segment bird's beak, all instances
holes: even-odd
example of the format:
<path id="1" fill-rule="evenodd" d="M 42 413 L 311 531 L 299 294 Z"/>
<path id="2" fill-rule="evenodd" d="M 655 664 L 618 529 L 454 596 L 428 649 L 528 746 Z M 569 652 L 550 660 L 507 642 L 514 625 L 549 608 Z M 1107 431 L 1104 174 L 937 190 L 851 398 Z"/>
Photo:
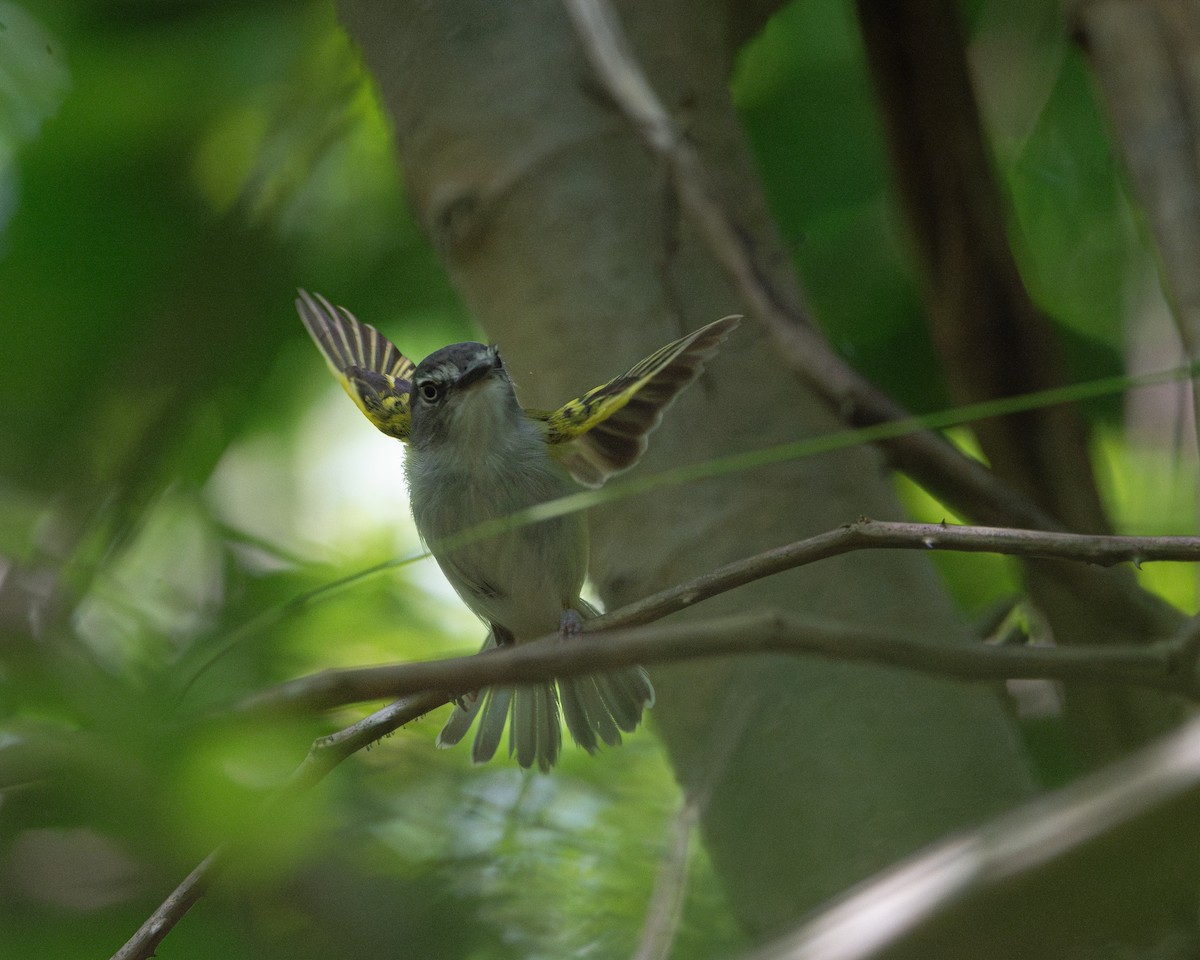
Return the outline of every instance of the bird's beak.
<path id="1" fill-rule="evenodd" d="M 501 362 L 498 354 L 493 351 L 475 361 L 459 378 L 455 386 L 460 389 L 468 387 L 487 378 L 501 368 Z"/>

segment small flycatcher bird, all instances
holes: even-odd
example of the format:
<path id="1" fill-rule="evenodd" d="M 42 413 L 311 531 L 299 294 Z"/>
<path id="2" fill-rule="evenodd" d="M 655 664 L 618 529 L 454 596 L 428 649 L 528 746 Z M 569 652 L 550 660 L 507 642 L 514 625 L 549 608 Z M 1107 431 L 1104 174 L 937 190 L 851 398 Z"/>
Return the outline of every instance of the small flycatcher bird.
<path id="1" fill-rule="evenodd" d="M 736 315 L 720 319 L 662 348 L 620 376 L 551 411 L 522 408 L 497 347 L 471 342 L 446 345 L 416 366 L 374 328 L 319 296 L 301 290 L 295 302 L 300 318 L 346 391 L 377 429 L 408 444 L 405 468 L 414 519 L 419 533 L 460 598 L 491 628 L 483 648 L 524 643 L 558 630 L 564 638 L 581 631 L 581 619 L 596 613 L 579 595 L 588 569 L 587 517 L 577 513 L 515 528 L 485 539 L 443 547 L 447 539 L 479 524 L 570 494 L 578 484 L 598 488 L 609 476 L 634 466 L 646 448 L 648 436 L 677 395 L 700 375 L 705 362 L 741 321 Z M 614 747 L 640 723 L 643 709 L 653 705 L 654 689 L 641 666 L 596 675 L 561 679 L 528 686 L 490 688 L 459 703 L 437 739 L 440 747 L 456 745 L 480 717 L 471 752 L 476 763 L 493 757 L 510 714 L 509 751 L 522 767 L 551 768 L 561 747 L 559 704 L 573 739 L 590 753 L 602 742 Z"/>

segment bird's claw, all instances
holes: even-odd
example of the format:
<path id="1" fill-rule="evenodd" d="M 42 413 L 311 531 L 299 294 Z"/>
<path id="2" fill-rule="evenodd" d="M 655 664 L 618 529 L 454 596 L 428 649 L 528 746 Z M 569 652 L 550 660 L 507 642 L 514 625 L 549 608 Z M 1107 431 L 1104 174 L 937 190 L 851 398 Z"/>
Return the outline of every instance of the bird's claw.
<path id="1" fill-rule="evenodd" d="M 581 615 L 574 609 L 568 608 L 563 611 L 560 620 L 560 639 L 565 640 L 581 635 L 583 626 L 583 621 Z"/>

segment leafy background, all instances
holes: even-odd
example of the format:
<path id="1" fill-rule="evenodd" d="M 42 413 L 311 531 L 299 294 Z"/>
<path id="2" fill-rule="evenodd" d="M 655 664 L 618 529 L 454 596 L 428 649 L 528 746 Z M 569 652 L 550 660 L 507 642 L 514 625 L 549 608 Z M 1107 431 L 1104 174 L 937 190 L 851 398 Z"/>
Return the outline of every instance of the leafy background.
<path id="1" fill-rule="evenodd" d="M 54 958 L 111 954 L 208 849 L 245 829 L 251 847 L 169 939 L 172 957 L 626 956 L 632 953 L 681 798 L 651 733 L 595 760 L 570 750 L 554 777 L 526 775 L 504 761 L 473 770 L 463 751 L 434 751 L 436 715 L 395 734 L 266 824 L 252 817 L 260 798 L 302 758 L 309 741 L 362 713 L 237 725 L 211 720 L 220 707 L 267 684 L 326 667 L 469 651 L 481 634 L 427 561 L 394 566 L 334 588 L 341 579 L 417 552 L 401 478 L 399 445 L 373 432 L 331 382 L 290 306 L 296 285 L 322 291 L 377 325 L 416 358 L 449 341 L 478 336 L 407 209 L 385 122 L 356 57 L 325 2 L 0 2 L 0 817 L 0 956 Z M 896 206 L 851 8 L 834 0 L 787 5 L 744 52 L 732 83 L 781 229 L 824 330 L 860 369 L 916 411 L 947 406 Z M 1057 323 L 1072 374 L 1080 379 L 1174 365 L 1178 354 L 1139 219 L 1130 205 L 1087 69 L 1050 4 L 981 0 L 969 6 L 973 65 L 1026 284 Z M 1106 501 L 1124 532 L 1177 533 L 1195 529 L 1196 482 L 1182 392 L 1162 387 L 1088 406 Z M 696 840 L 676 957 L 730 956 L 743 942 Z M 965 614 L 981 620 L 1016 591 L 1014 572 L 998 557 L 937 558 Z M 1160 564 L 1139 575 L 1176 605 L 1196 609 L 1192 571 Z M 941 520 L 946 509 L 901 481 L 916 516 Z"/>

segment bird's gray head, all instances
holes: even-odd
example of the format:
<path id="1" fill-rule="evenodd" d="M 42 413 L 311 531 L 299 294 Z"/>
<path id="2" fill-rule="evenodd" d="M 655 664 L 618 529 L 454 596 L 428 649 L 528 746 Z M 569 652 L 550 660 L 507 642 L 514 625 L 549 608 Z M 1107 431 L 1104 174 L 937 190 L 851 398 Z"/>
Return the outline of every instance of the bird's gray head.
<path id="1" fill-rule="evenodd" d="M 521 415 L 512 382 L 503 365 L 498 348 L 475 342 L 464 342 L 443 347 L 427 357 L 418 365 L 413 375 L 411 401 L 412 426 L 410 442 L 414 447 L 427 448 L 448 444 L 465 448 L 476 448 L 494 441 L 510 431 Z"/>

